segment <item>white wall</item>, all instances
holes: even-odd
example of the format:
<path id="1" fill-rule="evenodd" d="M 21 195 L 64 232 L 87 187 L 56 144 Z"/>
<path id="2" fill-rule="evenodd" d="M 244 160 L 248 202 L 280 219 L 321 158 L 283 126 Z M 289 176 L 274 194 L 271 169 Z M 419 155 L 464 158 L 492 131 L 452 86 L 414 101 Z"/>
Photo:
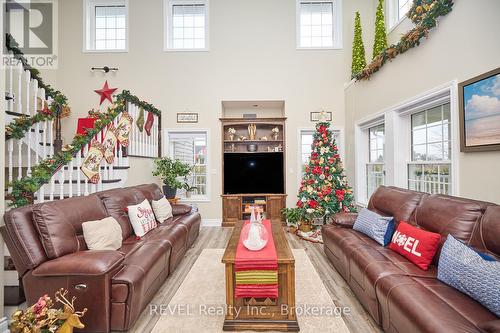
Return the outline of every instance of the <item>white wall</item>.
<path id="1" fill-rule="evenodd" d="M 65 120 L 65 138 L 70 139 L 74 133 L 76 118 L 84 116 L 89 109 L 97 106 L 98 96 L 92 91 L 101 87 L 106 78 L 112 87 L 130 90 L 141 98 L 154 104 L 163 110 L 163 128 L 182 127 L 210 128 L 211 188 L 211 202 L 199 204 L 204 218 L 221 218 L 221 207 L 220 124 L 221 100 L 284 100 L 286 104 L 287 126 L 287 171 L 289 204 L 294 204 L 297 190 L 297 128 L 315 126 L 309 122 L 309 112 L 325 109 L 333 112 L 334 126 L 344 126 L 344 98 L 343 85 L 349 78 L 349 66 L 345 65 L 350 56 L 353 25 L 353 9 L 361 7 L 362 12 L 372 12 L 372 2 L 347 1 L 343 2 L 344 24 L 344 50 L 296 50 L 296 17 L 294 0 L 210 0 L 210 52 L 163 52 L 163 17 L 161 0 L 130 0 L 130 44 L 128 53 L 92 54 L 82 52 L 83 38 L 82 0 L 59 1 L 59 67 L 54 84 L 68 96 L 73 113 L 71 119 Z M 132 160 L 133 171 L 128 180 L 129 184 L 152 181 L 149 162 Z M 199 113 L 199 125 L 177 125 L 175 114 L 187 110 Z M 120 70 L 115 74 L 90 73 L 91 66 L 116 66 Z"/>
<path id="2" fill-rule="evenodd" d="M 431 31 L 429 38 L 419 46 L 398 57 L 385 66 L 368 81 L 358 82 L 346 88 L 346 105 L 347 151 L 354 151 L 354 124 L 359 120 L 392 107 L 433 88 L 454 80 L 462 81 L 496 68 L 500 66 L 500 44 L 497 37 L 500 27 L 498 16 L 500 12 L 500 0 L 481 0 L 479 1 L 456 1 L 452 12 L 446 16 L 439 19 L 438 27 Z M 458 160 L 459 195 L 472 198 L 500 203 L 500 178 L 498 174 L 500 162 L 500 151 L 494 152 L 470 153 L 459 153 Z M 411 27 L 411 22 L 403 22 L 389 35 L 389 40 L 396 41 L 405 28 Z M 354 181 L 354 154 L 348 154 L 347 165 L 349 180 Z M 454 145 L 459 145 L 459 139 L 455 137 Z"/>

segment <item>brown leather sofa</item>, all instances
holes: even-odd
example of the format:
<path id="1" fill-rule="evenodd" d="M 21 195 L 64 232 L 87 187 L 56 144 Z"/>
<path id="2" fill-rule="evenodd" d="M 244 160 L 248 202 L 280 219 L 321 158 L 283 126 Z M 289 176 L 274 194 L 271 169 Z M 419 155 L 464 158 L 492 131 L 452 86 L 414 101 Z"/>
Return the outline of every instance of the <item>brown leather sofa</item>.
<path id="1" fill-rule="evenodd" d="M 141 203 L 145 198 L 149 200 L 161 198 L 162 194 L 158 186 L 154 184 L 143 185 L 100 192 L 87 196 L 43 203 L 12 210 L 5 214 L 5 224 L 1 231 L 23 284 L 28 304 L 32 304 L 43 294 L 53 295 L 60 288 L 67 288 L 71 295 L 77 296 L 76 309 L 89 308 L 82 321 L 86 324 L 85 332 L 108 332 L 112 330 L 123 331 L 131 327 L 168 276 L 173 272 L 184 256 L 189 247 L 194 243 L 199 233 L 201 216 L 188 205 L 173 205 L 174 217 L 149 232 L 141 239 L 136 238 L 125 210 L 127 206 Z M 116 251 L 88 251 L 82 233 L 82 222 L 100 219 L 112 215 L 121 225 L 123 241 L 122 247 Z"/>
<path id="2" fill-rule="evenodd" d="M 468 296 L 437 280 L 438 251 L 431 266 L 427 272 L 422 270 L 402 256 L 388 248 L 383 247 L 363 234 L 351 229 L 356 217 L 356 213 L 338 213 L 333 218 L 331 224 L 323 226 L 324 251 L 327 257 L 350 286 L 360 302 L 385 332 L 414 332 L 443 333 L 474 332 L 500 332 L 500 320 L 486 308 Z M 430 195 L 394 187 L 381 186 L 370 198 L 368 209 L 385 216 L 394 216 L 396 221 L 406 221 L 425 230 L 441 234 L 441 247 L 448 233 L 478 250 L 500 259 L 500 206 L 489 203 L 443 195 Z"/>

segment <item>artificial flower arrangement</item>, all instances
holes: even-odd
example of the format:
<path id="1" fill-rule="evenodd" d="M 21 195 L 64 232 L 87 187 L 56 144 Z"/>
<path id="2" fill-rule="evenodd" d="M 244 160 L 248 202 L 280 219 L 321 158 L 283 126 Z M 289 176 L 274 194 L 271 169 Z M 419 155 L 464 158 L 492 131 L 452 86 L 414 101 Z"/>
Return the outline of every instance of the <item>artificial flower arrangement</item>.
<path id="1" fill-rule="evenodd" d="M 72 297 L 70 302 L 66 296 L 69 291 L 61 289 L 55 293 L 55 302 L 63 305 L 63 309 L 54 308 L 54 303 L 48 295 L 41 296 L 35 304 L 23 311 L 18 309 L 12 316 L 12 321 L 9 327 L 10 332 L 15 333 L 72 333 L 74 328 L 81 329 L 85 327 L 79 319 L 87 312 L 86 308 L 82 311 L 75 311 L 74 304 L 76 297 Z"/>
<path id="2" fill-rule="evenodd" d="M 271 130 L 274 140 L 277 140 L 279 135 L 280 129 L 277 127 L 275 127 Z"/>
<path id="3" fill-rule="evenodd" d="M 234 140 L 234 135 L 236 132 L 236 130 L 234 128 L 230 127 L 227 132 L 228 132 L 229 136 L 229 140 L 232 141 Z"/>

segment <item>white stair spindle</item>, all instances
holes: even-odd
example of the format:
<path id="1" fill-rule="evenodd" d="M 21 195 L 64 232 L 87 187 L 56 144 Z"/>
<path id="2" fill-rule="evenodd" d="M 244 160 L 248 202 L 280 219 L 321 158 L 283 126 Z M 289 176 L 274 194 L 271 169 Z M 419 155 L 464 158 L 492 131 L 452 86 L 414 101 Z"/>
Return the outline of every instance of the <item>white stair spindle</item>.
<path id="1" fill-rule="evenodd" d="M 65 173 L 65 167 L 63 166 L 60 171 L 59 178 L 60 195 L 59 196 L 60 200 L 64 199 L 64 191 Z"/>
<path id="2" fill-rule="evenodd" d="M 8 183 L 9 181 L 8 192 L 11 193 L 12 191 L 12 187 L 9 185 L 12 183 L 13 179 L 13 158 L 14 144 L 14 140 L 12 139 L 11 138 L 8 142 L 8 149 L 7 147 L 8 153 Z"/>
<path id="3" fill-rule="evenodd" d="M 57 173 L 51 177 L 50 182 L 49 200 L 52 201 L 54 200 L 55 190 L 55 180 Z"/>
<path id="4" fill-rule="evenodd" d="M 77 188 L 76 186 L 77 192 L 77 196 L 81 196 L 81 172 L 79 169 L 79 168 L 81 165 L 82 160 L 81 155 L 81 150 L 77 152 L 76 158 L 77 170 L 76 168 L 77 184 Z M 73 170 L 72 171 L 73 173 Z"/>
<path id="5" fill-rule="evenodd" d="M 31 75 L 30 71 L 25 71 L 25 79 L 26 97 L 25 95 L 26 101 L 26 105 L 25 109 L 26 111 L 25 113 L 29 116 L 31 116 L 32 115 L 30 111 L 30 97 L 31 79 Z"/>
<path id="6" fill-rule="evenodd" d="M 84 180 L 84 195 L 87 196 L 89 195 L 89 187 L 88 178 L 84 175 L 83 174 Z M 85 156 L 86 158 L 88 151 L 88 145 L 85 145 L 83 149 L 83 156 Z M 81 169 L 80 168 L 79 173 L 82 173 Z"/>
<path id="7" fill-rule="evenodd" d="M 17 139 L 18 153 L 18 162 L 17 160 L 18 166 L 18 174 L 17 178 L 19 181 L 22 177 L 22 143 L 23 145 L 22 139 L 18 140 Z"/>
<path id="8" fill-rule="evenodd" d="M 11 98 L 8 102 L 8 111 L 14 111 L 14 102 L 13 98 L 14 96 L 13 77 L 14 76 L 12 63 L 13 64 L 14 57 L 12 52 L 9 52 L 9 60 L 11 61 L 8 67 L 8 86 L 7 88 Z"/>
<path id="9" fill-rule="evenodd" d="M 39 143 L 41 138 L 40 131 L 40 124 L 38 121 L 35 126 L 35 136 L 34 134 L 35 140 L 35 150 L 34 148 L 35 156 L 35 164 L 39 164 L 39 146 L 38 141 Z M 35 78 L 35 80 L 33 80 L 33 92 L 34 114 L 38 113 L 37 112 L 38 96 L 39 89 L 38 86 L 38 82 Z"/>
<path id="10" fill-rule="evenodd" d="M 73 197 L 73 163 L 74 165 L 73 159 L 69 162 L 68 167 L 68 184 L 69 182 L 68 189 L 68 194 L 70 198 Z"/>
<path id="11" fill-rule="evenodd" d="M 17 111 L 20 115 L 21 114 L 23 113 L 22 104 L 22 79 L 24 70 L 21 62 L 19 62 L 17 70 L 18 70 L 17 77 L 18 81 L 17 82 L 17 94 L 16 98 L 17 102 Z"/>
<path id="12" fill-rule="evenodd" d="M 43 203 L 45 198 L 45 185 L 42 185 L 37 193 L 37 203 Z"/>

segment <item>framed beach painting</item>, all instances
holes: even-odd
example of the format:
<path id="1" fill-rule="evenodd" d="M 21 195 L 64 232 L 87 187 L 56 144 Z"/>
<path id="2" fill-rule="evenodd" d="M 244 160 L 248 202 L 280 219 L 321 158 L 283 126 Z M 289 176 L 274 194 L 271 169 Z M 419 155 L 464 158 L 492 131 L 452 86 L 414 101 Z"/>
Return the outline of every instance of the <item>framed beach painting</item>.
<path id="1" fill-rule="evenodd" d="M 481 151 L 500 150 L 500 68 L 491 71 L 465 81 L 458 84 L 460 118 L 461 152 L 472 152 Z"/>

